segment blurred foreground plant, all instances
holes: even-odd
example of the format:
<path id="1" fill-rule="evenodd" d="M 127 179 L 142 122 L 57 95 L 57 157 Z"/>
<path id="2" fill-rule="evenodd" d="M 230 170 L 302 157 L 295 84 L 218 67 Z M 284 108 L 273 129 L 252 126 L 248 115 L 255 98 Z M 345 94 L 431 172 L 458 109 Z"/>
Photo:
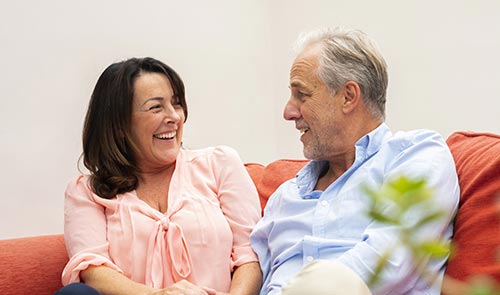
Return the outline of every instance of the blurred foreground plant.
<path id="1" fill-rule="evenodd" d="M 376 189 L 364 186 L 365 193 L 369 196 L 370 204 L 368 215 L 376 221 L 394 226 L 398 232 L 399 240 L 381 256 L 368 285 L 376 284 L 387 264 L 392 252 L 399 246 L 403 246 L 411 252 L 416 269 L 431 281 L 435 280 L 425 273 L 425 265 L 429 259 L 450 256 L 451 250 L 450 243 L 446 241 L 433 239 L 423 240 L 419 233 L 432 222 L 444 217 L 445 212 L 435 209 L 432 201 L 433 191 L 427 184 L 426 179 L 413 179 L 405 176 L 401 176 L 387 182 L 380 188 Z M 500 295 L 500 291 L 495 287 L 495 283 L 487 277 L 467 282 L 461 282 L 445 276 L 448 286 L 448 290 L 443 290 L 443 294 L 452 295 Z"/>
<path id="2" fill-rule="evenodd" d="M 430 223 L 444 216 L 444 211 L 434 209 L 430 200 L 433 194 L 432 190 L 428 186 L 424 179 L 413 179 L 403 176 L 401 176 L 385 183 L 381 188 L 377 189 L 366 187 L 364 188 L 366 193 L 370 198 L 370 204 L 368 215 L 376 221 L 387 224 L 392 225 L 397 229 L 399 238 L 398 242 L 386 251 L 379 261 L 374 274 L 368 283 L 371 285 L 376 284 L 388 262 L 388 259 L 393 251 L 399 246 L 403 246 L 411 252 L 413 259 L 418 271 L 423 272 L 426 261 L 430 258 L 439 258 L 446 257 L 450 252 L 450 247 L 448 242 L 439 240 L 422 240 L 418 233 L 426 226 Z"/>

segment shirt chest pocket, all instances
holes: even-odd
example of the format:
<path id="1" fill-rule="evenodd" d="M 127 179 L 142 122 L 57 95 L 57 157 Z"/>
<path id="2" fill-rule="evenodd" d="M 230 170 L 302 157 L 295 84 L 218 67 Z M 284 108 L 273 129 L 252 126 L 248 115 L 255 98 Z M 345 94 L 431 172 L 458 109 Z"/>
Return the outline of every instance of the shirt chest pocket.
<path id="1" fill-rule="evenodd" d="M 370 219 L 368 215 L 368 210 L 369 206 L 368 199 L 359 190 L 353 189 L 342 194 L 337 199 L 332 201 L 330 213 L 328 217 L 331 221 L 326 224 L 331 224 L 332 228 L 330 230 L 332 235 L 342 238 L 346 238 L 356 240 L 361 239 L 366 228 L 370 224 Z"/>

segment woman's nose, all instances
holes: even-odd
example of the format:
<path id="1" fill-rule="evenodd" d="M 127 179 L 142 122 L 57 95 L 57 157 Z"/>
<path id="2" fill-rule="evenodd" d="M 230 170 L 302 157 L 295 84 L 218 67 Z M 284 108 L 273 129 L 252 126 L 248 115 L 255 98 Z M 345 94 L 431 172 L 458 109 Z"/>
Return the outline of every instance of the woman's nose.
<path id="1" fill-rule="evenodd" d="M 166 113 L 165 120 L 167 122 L 173 122 L 177 123 L 181 118 L 175 107 L 169 104 L 165 109 L 165 115 Z"/>

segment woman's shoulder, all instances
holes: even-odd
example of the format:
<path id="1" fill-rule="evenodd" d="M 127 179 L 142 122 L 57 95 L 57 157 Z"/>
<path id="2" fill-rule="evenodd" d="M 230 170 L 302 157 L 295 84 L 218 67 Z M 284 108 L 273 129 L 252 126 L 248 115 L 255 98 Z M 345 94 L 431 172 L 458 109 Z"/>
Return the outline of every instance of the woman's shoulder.
<path id="1" fill-rule="evenodd" d="M 68 183 L 65 191 L 65 195 L 66 199 L 71 200 L 77 200 L 81 201 L 85 200 L 89 200 L 102 206 L 109 207 L 113 207 L 116 202 L 117 202 L 117 198 L 106 199 L 98 196 L 92 188 L 90 175 L 77 175 L 70 179 Z"/>
<path id="2" fill-rule="evenodd" d="M 228 146 L 222 145 L 214 146 L 207 147 L 200 149 L 185 149 L 181 150 L 183 157 L 188 161 L 195 161 L 205 159 L 205 160 L 220 161 L 224 161 L 231 160 L 240 159 L 238 152 L 233 148 Z"/>
<path id="3" fill-rule="evenodd" d="M 70 189 L 74 189 L 78 188 L 83 189 L 90 189 L 90 176 L 88 175 L 81 174 L 79 175 L 74 176 L 68 181 L 67 186 L 67 190 Z"/>

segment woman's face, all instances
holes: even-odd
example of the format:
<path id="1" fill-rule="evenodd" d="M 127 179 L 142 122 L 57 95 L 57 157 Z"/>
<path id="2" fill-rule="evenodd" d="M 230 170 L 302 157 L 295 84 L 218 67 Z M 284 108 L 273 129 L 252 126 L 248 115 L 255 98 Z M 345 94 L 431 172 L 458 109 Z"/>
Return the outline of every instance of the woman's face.
<path id="1" fill-rule="evenodd" d="M 185 117 L 182 106 L 181 106 L 177 97 L 174 97 L 174 92 L 168 79 L 164 74 L 158 73 L 144 72 L 137 77 L 134 84 L 134 91 L 131 122 L 131 132 L 132 140 L 136 146 L 135 157 L 140 172 L 153 172 L 164 168 L 174 164 L 181 145 L 183 128 Z"/>

